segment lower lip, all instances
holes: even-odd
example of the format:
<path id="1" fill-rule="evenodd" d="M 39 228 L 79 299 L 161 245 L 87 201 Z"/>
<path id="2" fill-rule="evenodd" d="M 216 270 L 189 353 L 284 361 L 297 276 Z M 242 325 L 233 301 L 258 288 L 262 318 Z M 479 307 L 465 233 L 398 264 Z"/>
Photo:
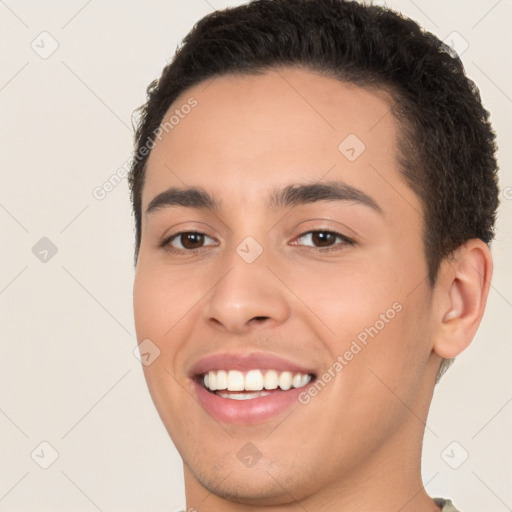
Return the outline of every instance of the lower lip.
<path id="1" fill-rule="evenodd" d="M 262 423 L 271 418 L 281 413 L 293 405 L 298 403 L 298 395 L 308 387 L 306 386 L 297 389 L 293 388 L 287 391 L 278 391 L 266 396 L 244 400 L 236 400 L 222 397 L 208 391 L 204 388 L 194 381 L 194 384 L 199 402 L 208 414 L 217 420 L 228 423 L 243 425 L 255 424 Z"/>

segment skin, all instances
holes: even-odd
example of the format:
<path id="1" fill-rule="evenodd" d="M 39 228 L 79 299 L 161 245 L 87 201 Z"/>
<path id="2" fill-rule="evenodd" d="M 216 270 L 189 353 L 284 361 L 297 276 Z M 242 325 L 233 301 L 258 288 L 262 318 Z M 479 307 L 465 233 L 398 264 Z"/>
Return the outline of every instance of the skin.
<path id="1" fill-rule="evenodd" d="M 306 70 L 287 68 L 257 76 L 221 76 L 187 90 L 169 109 L 169 113 L 194 96 L 199 105 L 157 143 L 149 157 L 143 195 L 142 236 L 134 286 L 134 310 L 138 341 L 148 338 L 160 348 L 160 356 L 144 370 L 149 389 L 162 421 L 183 459 L 187 504 L 200 512 L 268 510 L 277 511 L 438 511 L 423 487 L 420 473 L 421 443 L 441 357 L 455 357 L 470 344 L 483 314 L 492 272 L 492 261 L 486 244 L 472 239 L 442 263 L 435 289 L 430 288 L 422 238 L 423 216 L 421 202 L 399 174 L 395 144 L 401 132 L 389 110 L 389 99 L 383 91 L 362 89 Z M 234 425 L 213 420 L 198 403 L 187 371 L 200 356 L 225 352 L 270 352 L 313 368 L 319 376 L 347 351 L 353 340 L 397 302 L 403 308 L 307 405 L 295 404 L 283 413 L 257 425 Z M 371 196 L 383 212 L 354 201 L 324 201 L 272 211 L 264 204 L 271 189 L 314 180 L 341 181 Z M 219 212 L 175 205 L 145 214 L 150 200 L 169 187 L 201 186 L 222 203 Z M 171 243 L 184 254 L 177 255 L 164 250 L 158 243 L 172 234 L 194 229 L 207 234 L 195 253 L 185 253 L 186 240 L 179 237 Z M 337 148 L 348 134 L 356 134 L 367 149 L 352 163 Z M 337 230 L 355 241 L 352 245 L 335 238 L 328 253 L 307 232 Z M 264 249 L 260 257 L 248 265 L 235 249 L 249 235 Z M 236 455 L 248 441 L 254 444 L 262 456 L 255 466 L 247 468 Z"/>

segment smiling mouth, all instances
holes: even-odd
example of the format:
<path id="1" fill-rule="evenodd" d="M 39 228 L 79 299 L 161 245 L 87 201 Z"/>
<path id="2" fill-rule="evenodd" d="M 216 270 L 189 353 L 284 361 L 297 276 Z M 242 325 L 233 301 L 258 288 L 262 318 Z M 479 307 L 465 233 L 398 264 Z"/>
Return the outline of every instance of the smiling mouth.
<path id="1" fill-rule="evenodd" d="M 198 384 L 209 392 L 223 398 L 234 400 L 249 400 L 295 389 L 299 389 L 305 387 L 317 377 L 313 374 L 276 370 L 270 369 L 261 370 L 259 369 L 253 369 L 246 372 L 235 370 L 216 370 L 197 375 L 196 380 Z"/>

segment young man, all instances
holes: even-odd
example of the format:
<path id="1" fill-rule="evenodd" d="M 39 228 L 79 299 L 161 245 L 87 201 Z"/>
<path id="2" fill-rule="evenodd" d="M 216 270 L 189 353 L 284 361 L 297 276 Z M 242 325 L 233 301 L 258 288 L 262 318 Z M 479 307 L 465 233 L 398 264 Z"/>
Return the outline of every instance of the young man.
<path id="1" fill-rule="evenodd" d="M 136 151 L 130 181 L 136 225 L 136 270 L 134 304 L 137 338 L 159 356 L 143 367 L 149 390 L 162 420 L 183 459 L 188 511 L 274 511 L 410 512 L 455 511 L 450 500 L 428 497 L 421 480 L 421 445 L 436 378 L 472 341 L 483 314 L 492 276 L 491 242 L 498 199 L 494 135 L 474 84 L 465 77 L 460 60 L 435 37 L 388 9 L 339 0 L 258 0 L 243 6 L 213 13 L 196 24 L 159 80 L 151 83 L 136 135 Z"/>

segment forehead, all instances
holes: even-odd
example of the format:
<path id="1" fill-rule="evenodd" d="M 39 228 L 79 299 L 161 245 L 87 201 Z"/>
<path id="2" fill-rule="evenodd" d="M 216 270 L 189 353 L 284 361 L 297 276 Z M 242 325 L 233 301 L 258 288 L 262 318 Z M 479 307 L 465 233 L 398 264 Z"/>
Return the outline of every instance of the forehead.
<path id="1" fill-rule="evenodd" d="M 399 130 L 392 114 L 389 96 L 382 91 L 366 89 L 309 71 L 293 68 L 271 71 L 258 75 L 226 75 L 203 82 L 185 91 L 171 106 L 162 121 L 163 135 L 149 155 L 143 198 L 143 212 L 154 196 L 170 186 L 200 185 L 220 197 L 227 196 L 242 205 L 256 204 L 256 197 L 262 197 L 268 190 L 291 183 L 325 179 L 340 181 L 382 197 L 382 202 L 391 204 L 401 196 L 417 204 L 417 199 L 399 174 L 396 155 Z M 235 190 L 238 196 L 234 197 L 228 193 Z"/>

